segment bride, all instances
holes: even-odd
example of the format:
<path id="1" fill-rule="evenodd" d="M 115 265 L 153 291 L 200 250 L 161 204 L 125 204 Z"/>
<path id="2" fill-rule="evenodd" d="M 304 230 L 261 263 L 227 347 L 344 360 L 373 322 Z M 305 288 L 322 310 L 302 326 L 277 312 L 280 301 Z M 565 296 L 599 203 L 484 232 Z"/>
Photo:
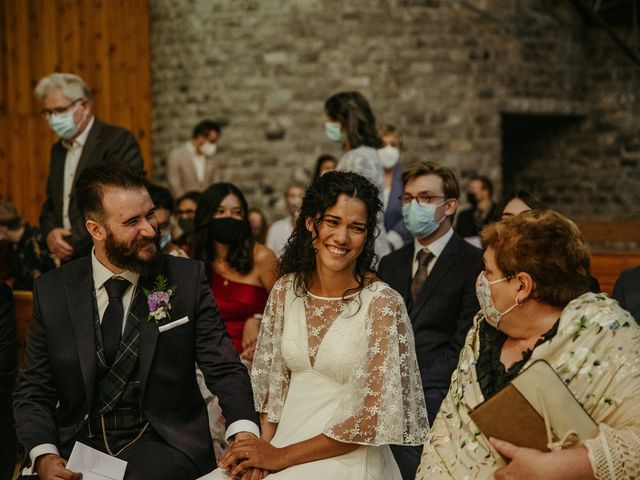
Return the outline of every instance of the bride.
<path id="1" fill-rule="evenodd" d="M 245 480 L 258 480 L 268 475 L 269 480 L 346 478 L 353 479 L 402 479 L 388 444 L 420 445 L 424 443 L 428 427 L 425 403 L 416 359 L 412 329 L 401 296 L 377 278 L 373 271 L 376 218 L 381 208 L 376 188 L 363 177 L 355 173 L 329 172 L 318 179 L 307 191 L 298 221 L 281 260 L 281 277 L 273 288 L 263 317 L 252 369 L 252 381 L 256 407 L 261 414 L 262 437 L 235 441 L 219 464 L 222 468 L 203 478 L 214 479 L 233 474 Z"/>

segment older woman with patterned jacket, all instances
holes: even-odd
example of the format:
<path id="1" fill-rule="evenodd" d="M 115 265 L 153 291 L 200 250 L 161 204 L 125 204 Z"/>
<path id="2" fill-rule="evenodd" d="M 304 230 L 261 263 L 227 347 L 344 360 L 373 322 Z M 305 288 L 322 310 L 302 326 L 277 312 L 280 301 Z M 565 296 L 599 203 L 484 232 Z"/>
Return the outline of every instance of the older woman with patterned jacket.
<path id="1" fill-rule="evenodd" d="M 482 232 L 485 268 L 478 278 L 477 291 L 481 308 L 467 337 L 447 396 L 435 421 L 424 449 L 417 479 L 564 479 L 623 479 L 640 478 L 640 331 L 630 315 L 605 294 L 589 293 L 589 253 L 584 238 L 574 224 L 559 214 L 551 211 L 530 211 L 488 226 Z M 545 452 L 512 444 L 500 439 L 486 438 L 469 416 L 470 411 L 509 383 L 517 374 L 537 360 L 544 360 L 552 367 L 585 410 L 598 425 L 596 437 Z"/>

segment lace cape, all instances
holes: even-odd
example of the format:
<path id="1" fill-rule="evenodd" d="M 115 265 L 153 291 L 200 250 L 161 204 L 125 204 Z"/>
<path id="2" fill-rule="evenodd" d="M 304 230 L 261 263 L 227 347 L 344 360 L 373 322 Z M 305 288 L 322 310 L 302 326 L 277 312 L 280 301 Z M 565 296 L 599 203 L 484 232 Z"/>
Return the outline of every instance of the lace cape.
<path id="1" fill-rule="evenodd" d="M 346 379 L 347 391 L 332 418 L 328 418 L 323 434 L 339 441 L 368 445 L 397 444 L 418 445 L 424 443 L 428 427 L 427 414 L 417 362 L 412 328 L 401 296 L 382 282 L 377 282 L 346 302 L 352 305 L 359 301 L 356 314 L 348 318 L 354 320 L 359 315 L 365 315 L 366 352 L 353 368 L 349 368 Z M 329 304 L 307 293 L 301 298 L 293 291 L 293 277 L 289 275 L 280 279 L 272 289 L 262 322 L 252 368 L 252 381 L 256 410 L 266 413 L 270 422 L 279 422 L 288 390 L 290 373 L 283 358 L 281 346 L 284 322 L 305 320 L 287 317 L 288 311 L 294 310 L 292 302 L 305 302 L 310 362 L 314 363 L 319 346 L 332 321 L 345 307 L 344 300 L 334 299 Z"/>

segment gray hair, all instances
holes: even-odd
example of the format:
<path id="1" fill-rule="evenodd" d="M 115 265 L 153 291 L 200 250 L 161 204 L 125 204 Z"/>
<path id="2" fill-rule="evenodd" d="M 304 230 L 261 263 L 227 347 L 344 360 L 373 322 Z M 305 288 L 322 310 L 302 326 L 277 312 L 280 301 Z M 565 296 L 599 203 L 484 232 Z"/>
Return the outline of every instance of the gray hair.
<path id="1" fill-rule="evenodd" d="M 56 88 L 60 88 L 66 97 L 73 101 L 85 98 L 91 101 L 92 95 L 90 90 L 82 78 L 76 75 L 68 73 L 53 73 L 40 79 L 34 91 L 37 98 L 41 100 L 52 90 Z"/>

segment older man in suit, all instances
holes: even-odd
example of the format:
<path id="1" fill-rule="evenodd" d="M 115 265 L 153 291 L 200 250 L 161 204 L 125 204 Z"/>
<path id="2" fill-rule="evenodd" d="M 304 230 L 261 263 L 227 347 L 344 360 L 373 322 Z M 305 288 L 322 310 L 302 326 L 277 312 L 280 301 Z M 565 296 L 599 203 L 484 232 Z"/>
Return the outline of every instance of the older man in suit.
<path id="1" fill-rule="evenodd" d="M 40 214 L 40 227 L 52 254 L 63 262 L 89 254 L 91 247 L 91 240 L 84 226 L 84 222 L 73 193 L 75 181 L 83 170 L 94 165 L 107 164 L 113 167 L 123 166 L 144 174 L 144 167 L 138 143 L 129 130 L 102 122 L 94 116 L 91 91 L 81 78 L 69 73 L 54 73 L 40 79 L 34 91 L 42 106 L 42 114 L 51 128 L 60 138 L 51 148 L 50 168 L 46 189 L 46 199 Z"/>
<path id="2" fill-rule="evenodd" d="M 457 208 L 459 195 L 459 185 L 454 173 L 449 169 L 430 162 L 411 164 L 403 174 L 404 192 L 402 196 L 403 215 L 406 226 L 414 238 L 414 242 L 382 258 L 379 269 L 379 276 L 404 297 L 413 326 L 417 353 L 430 423 L 434 420 L 448 389 L 452 373 L 457 365 L 459 354 L 474 316 L 479 309 L 475 288 L 475 281 L 482 268 L 482 251 L 469 244 L 453 231 L 452 220 Z M 420 459 L 421 447 L 391 447 L 405 479 L 413 479 Z"/>
<path id="3" fill-rule="evenodd" d="M 77 440 L 128 462 L 125 479 L 191 480 L 215 468 L 206 408 L 197 385 L 194 364 L 199 365 L 209 389 L 217 395 L 227 422 L 227 438 L 259 434 L 248 373 L 239 358 L 221 320 L 200 262 L 160 254 L 154 206 L 141 178 L 126 171 L 99 165 L 85 170 L 76 184 L 76 196 L 94 245 L 90 255 L 68 263 L 37 278 L 34 291 L 34 309 L 21 379 L 14 401 L 17 434 L 27 456 L 27 461 L 43 480 L 58 478 L 77 479 L 77 475 L 66 469 L 66 460 Z"/>

